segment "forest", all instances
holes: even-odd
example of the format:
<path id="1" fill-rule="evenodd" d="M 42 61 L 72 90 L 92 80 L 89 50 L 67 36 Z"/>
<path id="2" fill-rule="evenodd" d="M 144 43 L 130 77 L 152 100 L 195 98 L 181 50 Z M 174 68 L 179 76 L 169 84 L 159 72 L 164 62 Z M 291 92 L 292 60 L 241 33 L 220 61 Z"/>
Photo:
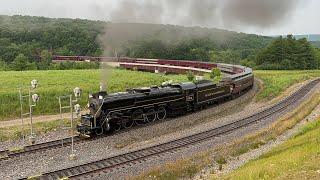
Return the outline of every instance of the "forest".
<path id="1" fill-rule="evenodd" d="M 317 57 L 319 54 L 319 49 L 315 49 L 305 38 L 297 40 L 291 35 L 288 35 L 286 38 L 280 37 L 276 39 L 269 45 L 265 48 L 260 51 L 253 59 L 254 66 L 258 69 L 269 69 L 290 70 L 299 69 L 303 70 L 308 69 L 319 69 L 319 57 Z"/>
<path id="2" fill-rule="evenodd" d="M 54 19 L 41 17 L 19 16 L 0 16 L 0 70 L 23 70 L 46 69 L 64 69 L 73 68 L 77 69 L 86 68 L 97 68 L 97 64 L 77 64 L 73 63 L 53 64 L 50 61 L 53 54 L 60 55 L 102 55 L 102 50 L 100 44 L 96 41 L 96 37 L 101 34 L 104 26 L 102 22 L 96 21 L 91 21 L 76 19 Z"/>
<path id="3" fill-rule="evenodd" d="M 37 69 L 41 70 L 50 69 L 83 69 L 98 68 L 100 64 L 84 63 L 71 63 L 71 62 L 59 64 L 51 62 L 53 55 L 74 55 L 97 56 L 106 55 L 108 52 L 103 50 L 108 48 L 109 55 L 113 56 L 116 50 L 119 56 L 153 58 L 196 60 L 248 65 L 249 66 L 258 69 L 313 69 L 318 67 L 319 55 L 319 50 L 305 40 L 295 40 L 291 35 L 286 38 L 274 38 L 263 36 L 235 32 L 213 28 L 189 27 L 170 25 L 144 24 L 132 23 L 115 23 L 77 19 L 60 19 L 40 17 L 22 16 L 0 16 L 0 70 L 33 70 Z M 302 67 L 297 64 L 303 63 Z"/>

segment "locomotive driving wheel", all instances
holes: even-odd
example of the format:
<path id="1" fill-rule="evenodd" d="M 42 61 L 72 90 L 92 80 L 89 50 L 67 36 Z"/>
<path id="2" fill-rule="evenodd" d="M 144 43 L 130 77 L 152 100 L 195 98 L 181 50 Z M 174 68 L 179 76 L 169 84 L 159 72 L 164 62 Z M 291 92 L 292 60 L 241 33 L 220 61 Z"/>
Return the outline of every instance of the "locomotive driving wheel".
<path id="1" fill-rule="evenodd" d="M 126 118 L 122 120 L 122 126 L 125 128 L 131 128 L 133 126 L 134 122 L 131 118 Z"/>
<path id="2" fill-rule="evenodd" d="M 120 130 L 122 125 L 121 124 L 120 120 L 116 114 L 111 112 L 109 113 L 108 113 L 107 117 L 109 120 L 113 120 L 110 122 L 110 126 L 109 128 L 115 131 L 119 131 Z"/>
<path id="3" fill-rule="evenodd" d="M 95 130 L 95 134 L 98 136 L 101 136 L 104 132 L 103 128 L 101 126 L 99 127 Z"/>
<path id="4" fill-rule="evenodd" d="M 139 109 L 135 110 L 132 114 L 131 118 L 137 125 L 141 125 L 145 123 L 145 119 L 143 114 L 143 110 L 142 109 Z"/>
<path id="5" fill-rule="evenodd" d="M 157 114 L 156 115 L 158 120 L 162 120 L 166 118 L 167 112 L 166 114 L 166 109 L 164 107 L 160 107 L 158 110 Z"/>
<path id="6" fill-rule="evenodd" d="M 152 108 L 153 109 L 149 109 L 146 114 L 146 118 L 147 122 L 149 122 L 150 123 L 155 121 L 157 117 L 156 115 L 156 111 Z"/>
<path id="7" fill-rule="evenodd" d="M 103 127 L 108 117 L 108 115 L 104 115 L 100 118 L 101 124 L 102 125 L 97 126 L 96 130 L 95 128 L 95 133 L 97 136 L 101 136 L 104 132 L 104 127 Z"/>
<path id="8" fill-rule="evenodd" d="M 121 128 L 121 123 L 116 122 L 112 122 L 114 123 L 111 123 L 111 128 L 115 131 L 119 131 Z"/>

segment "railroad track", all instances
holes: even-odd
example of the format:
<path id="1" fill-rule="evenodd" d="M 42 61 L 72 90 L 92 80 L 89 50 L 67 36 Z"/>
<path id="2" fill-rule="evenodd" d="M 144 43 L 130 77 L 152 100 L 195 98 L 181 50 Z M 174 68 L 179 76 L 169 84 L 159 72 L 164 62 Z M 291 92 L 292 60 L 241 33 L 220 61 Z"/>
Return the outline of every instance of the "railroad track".
<path id="1" fill-rule="evenodd" d="M 41 143 L 18 147 L 1 151 L 0 152 L 0 161 L 3 160 L 7 160 L 11 158 L 16 157 L 27 154 L 34 153 L 39 151 L 43 151 L 64 147 L 71 145 L 71 137 L 67 137 L 69 138 L 64 138 L 52 141 L 45 142 Z M 74 136 L 74 142 L 75 144 L 87 141 L 94 140 L 108 136 L 109 135 L 104 135 L 102 136 L 94 137 L 87 139 L 82 138 L 79 136 Z M 123 133 L 133 129 L 131 128 L 129 129 L 124 129 L 120 132 L 114 132 L 111 134 L 119 133 Z M 150 124 L 146 123 L 148 124 L 143 124 L 132 128 L 136 128 L 148 126 Z M 153 124 L 160 123 L 164 122 L 162 121 L 156 121 L 158 122 L 153 122 Z M 172 119 L 171 118 L 168 118 L 164 121 L 168 121 Z M 215 105 L 210 105 L 211 108 L 215 107 Z M 220 102 L 221 105 L 224 102 Z"/>
<path id="2" fill-rule="evenodd" d="M 5 151 L 0 151 L 0 161 L 3 160 L 5 160 L 14 157 L 19 156 L 26 153 L 32 153 L 38 151 L 42 151 L 66 146 L 71 144 L 71 137 L 67 137 L 69 138 L 65 138 L 57 140 L 47 142 L 20 147 L 15 148 L 11 149 L 3 150 Z M 74 136 L 74 143 L 77 143 L 83 140 L 84 139 L 78 136 Z"/>
<path id="3" fill-rule="evenodd" d="M 92 162 L 64 169 L 44 173 L 36 178 L 49 180 L 54 179 L 67 178 L 74 178 L 87 175 L 91 173 L 114 168 L 118 166 L 126 165 L 134 163 L 135 161 L 144 160 L 150 157 L 174 150 L 190 145 L 194 144 L 222 135 L 244 127 L 262 120 L 271 116 L 276 113 L 279 113 L 285 110 L 288 106 L 293 104 L 296 101 L 301 99 L 316 85 L 320 82 L 319 78 L 308 83 L 288 97 L 284 99 L 278 103 L 268 108 L 250 116 L 222 126 L 199 133 L 193 135 L 170 141 L 169 142 L 146 148 L 115 156 L 97 161 Z M 27 178 L 21 178 L 26 180 Z"/>

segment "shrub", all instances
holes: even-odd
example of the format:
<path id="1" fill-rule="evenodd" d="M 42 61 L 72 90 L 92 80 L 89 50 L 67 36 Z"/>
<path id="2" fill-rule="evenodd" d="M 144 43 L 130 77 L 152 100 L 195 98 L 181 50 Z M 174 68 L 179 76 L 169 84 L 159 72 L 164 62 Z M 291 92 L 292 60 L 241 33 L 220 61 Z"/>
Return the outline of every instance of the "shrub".
<path id="1" fill-rule="evenodd" d="M 217 68 L 212 68 L 210 75 L 210 78 L 213 79 L 217 78 L 221 76 L 221 70 Z"/>
<path id="2" fill-rule="evenodd" d="M 188 71 L 187 75 L 187 79 L 190 81 L 194 81 L 195 77 L 192 71 Z"/>

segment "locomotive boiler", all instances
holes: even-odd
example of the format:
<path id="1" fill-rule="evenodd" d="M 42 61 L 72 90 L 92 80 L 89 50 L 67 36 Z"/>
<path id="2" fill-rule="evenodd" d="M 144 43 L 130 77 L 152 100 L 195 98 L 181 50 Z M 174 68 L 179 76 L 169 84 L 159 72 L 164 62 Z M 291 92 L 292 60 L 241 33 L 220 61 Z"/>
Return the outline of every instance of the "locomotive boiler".
<path id="1" fill-rule="evenodd" d="M 238 76 L 231 76 L 222 80 L 220 83 L 214 83 L 208 80 L 202 80 L 194 83 L 192 82 L 173 84 L 143 88 L 130 89 L 125 92 L 121 92 L 109 94 L 103 91 L 90 95 L 88 106 L 91 113 L 81 116 L 81 122 L 77 127 L 77 129 L 80 134 L 91 135 L 101 135 L 104 133 L 111 131 L 117 131 L 123 128 L 131 128 L 134 124 L 139 125 L 165 119 L 168 115 L 176 115 L 200 109 L 210 104 L 223 100 L 234 97 L 244 91 L 252 87 L 253 83 L 253 77 L 252 72 Z"/>

